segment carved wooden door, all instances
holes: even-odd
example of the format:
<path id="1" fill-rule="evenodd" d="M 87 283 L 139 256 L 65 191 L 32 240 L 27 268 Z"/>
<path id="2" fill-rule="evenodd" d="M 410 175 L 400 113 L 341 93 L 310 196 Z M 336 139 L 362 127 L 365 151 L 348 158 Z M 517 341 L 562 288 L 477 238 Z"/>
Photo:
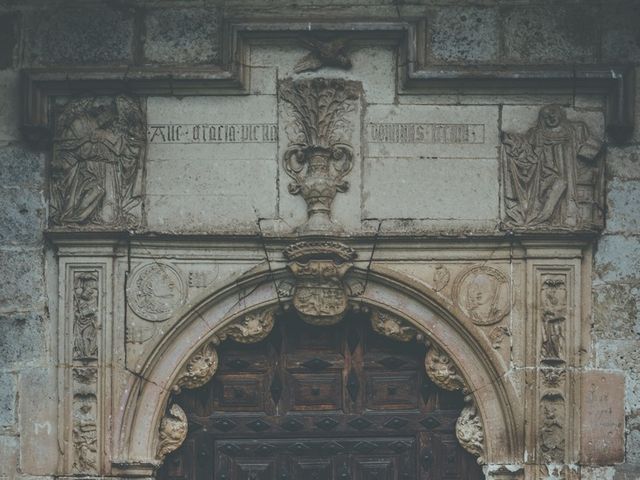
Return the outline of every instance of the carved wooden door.
<path id="1" fill-rule="evenodd" d="M 373 332 L 366 318 L 352 317 L 333 327 L 311 327 L 292 315 L 279 320 L 267 340 L 253 345 L 239 345 L 229 340 L 219 347 L 220 367 L 213 381 L 199 389 L 185 391 L 176 398 L 189 417 L 189 434 L 182 447 L 168 457 L 159 474 L 160 479 L 183 480 L 352 480 L 478 479 L 483 478 L 475 459 L 460 447 L 455 436 L 455 423 L 463 405 L 462 395 L 443 391 L 430 382 L 424 371 L 425 348 L 421 345 L 396 342 Z"/>

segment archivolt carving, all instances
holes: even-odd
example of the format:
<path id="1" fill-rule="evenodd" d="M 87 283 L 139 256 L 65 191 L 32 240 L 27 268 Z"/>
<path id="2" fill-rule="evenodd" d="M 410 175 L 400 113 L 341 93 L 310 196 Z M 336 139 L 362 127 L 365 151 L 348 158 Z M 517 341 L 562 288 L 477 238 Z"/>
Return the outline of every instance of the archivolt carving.
<path id="1" fill-rule="evenodd" d="M 275 308 L 267 308 L 248 313 L 228 326 L 221 332 L 218 335 L 221 341 L 230 338 L 237 342 L 246 344 L 259 342 L 267 337 L 272 330 L 275 322 Z"/>
<path id="2" fill-rule="evenodd" d="M 484 452 L 484 432 L 482 422 L 477 410 L 475 403 L 472 397 L 469 395 L 465 397 L 465 405 L 456 423 L 456 435 L 459 442 L 462 447 L 477 458 L 478 463 L 481 464 L 484 462 L 483 456 Z"/>
<path id="3" fill-rule="evenodd" d="M 218 356 L 215 348 L 212 342 L 208 342 L 194 353 L 185 366 L 179 375 L 177 380 L 173 388 L 175 392 L 179 392 L 182 387 L 190 389 L 197 388 L 205 384 L 212 378 L 216 371 L 218 366 Z"/>
<path id="4" fill-rule="evenodd" d="M 410 325 L 404 320 L 399 317 L 387 312 L 377 309 L 373 309 L 371 313 L 371 324 L 374 331 L 380 334 L 398 341 L 407 342 L 414 340 L 417 337 L 418 333 L 415 328 Z"/>
<path id="5" fill-rule="evenodd" d="M 185 413 L 179 405 L 173 404 L 170 408 L 168 413 L 161 420 L 159 432 L 159 442 L 156 456 L 161 462 L 170 453 L 177 449 L 183 442 L 187 435 L 188 429 L 187 418 Z"/>
<path id="6" fill-rule="evenodd" d="M 440 388 L 450 391 L 460 391 L 467 392 L 467 388 L 463 378 L 459 374 L 451 358 L 441 349 L 437 346 L 432 344 L 427 352 L 425 359 L 425 366 L 427 374 L 432 381 Z"/>

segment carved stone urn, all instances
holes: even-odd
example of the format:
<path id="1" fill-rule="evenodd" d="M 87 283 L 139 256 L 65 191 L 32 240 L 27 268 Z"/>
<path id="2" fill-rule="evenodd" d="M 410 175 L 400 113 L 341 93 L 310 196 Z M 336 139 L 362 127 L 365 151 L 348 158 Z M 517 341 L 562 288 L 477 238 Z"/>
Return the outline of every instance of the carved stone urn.
<path id="1" fill-rule="evenodd" d="M 306 202 L 308 218 L 307 222 L 298 228 L 296 232 L 311 234 L 336 232 L 342 229 L 331 218 L 331 205 L 337 193 L 348 191 L 349 183 L 345 178 L 353 167 L 353 147 L 348 144 L 351 128 L 347 115 L 355 110 L 355 102 L 358 98 L 360 87 L 358 82 L 336 79 L 315 78 L 307 80 L 284 80 L 280 86 L 280 95 L 290 108 L 292 120 L 287 129 L 291 142 L 284 154 L 284 170 L 294 180 L 289 186 L 289 192 L 294 195 L 301 195 Z"/>
<path id="2" fill-rule="evenodd" d="M 350 183 L 343 178 L 351 171 L 353 164 L 353 159 L 352 149 L 346 145 L 334 145 L 328 148 L 316 145 L 294 145 L 285 152 L 284 159 L 285 171 L 297 181 L 289 185 L 289 192 L 295 195 L 300 193 L 307 205 L 308 221 L 297 230 L 301 233 L 308 233 L 341 230 L 340 226 L 331 219 L 331 205 L 338 192 L 346 192 Z"/>

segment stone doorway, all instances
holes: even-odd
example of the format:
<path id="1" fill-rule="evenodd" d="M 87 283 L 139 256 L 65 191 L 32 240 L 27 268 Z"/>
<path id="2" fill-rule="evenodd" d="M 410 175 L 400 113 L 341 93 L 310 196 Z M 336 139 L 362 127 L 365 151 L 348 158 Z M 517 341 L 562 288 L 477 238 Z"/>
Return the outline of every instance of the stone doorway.
<path id="1" fill-rule="evenodd" d="M 426 347 L 421 343 L 398 342 L 372 331 L 369 314 L 352 312 L 338 325 L 318 327 L 306 324 L 292 311 L 279 316 L 269 336 L 261 342 L 247 345 L 228 340 L 218 347 L 219 367 L 214 379 L 200 388 L 183 391 L 173 399 L 187 413 L 189 432 L 182 446 L 167 457 L 158 475 L 163 480 L 206 480 L 365 479 L 484 479 L 475 458 L 460 446 L 455 433 L 456 422 L 464 406 L 464 394 L 440 389 L 426 375 L 424 362 Z"/>

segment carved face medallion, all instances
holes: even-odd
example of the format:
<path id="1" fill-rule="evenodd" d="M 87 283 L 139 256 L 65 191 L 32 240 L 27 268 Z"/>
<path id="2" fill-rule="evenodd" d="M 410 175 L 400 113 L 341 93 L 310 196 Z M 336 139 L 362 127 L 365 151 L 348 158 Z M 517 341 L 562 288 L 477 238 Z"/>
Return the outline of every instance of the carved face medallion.
<path id="1" fill-rule="evenodd" d="M 459 306 L 475 325 L 488 325 L 496 323 L 506 316 L 510 310 L 509 290 L 506 276 L 494 268 L 483 266 L 476 266 L 462 273 L 458 278 L 454 287 L 454 297 Z"/>
<path id="2" fill-rule="evenodd" d="M 186 291 L 183 281 L 176 269 L 168 264 L 156 262 L 151 264 L 144 265 L 134 272 L 128 283 L 127 292 L 129 306 L 139 317 L 150 321 L 162 321 L 170 318 L 173 314 L 184 302 L 186 298 Z"/>

